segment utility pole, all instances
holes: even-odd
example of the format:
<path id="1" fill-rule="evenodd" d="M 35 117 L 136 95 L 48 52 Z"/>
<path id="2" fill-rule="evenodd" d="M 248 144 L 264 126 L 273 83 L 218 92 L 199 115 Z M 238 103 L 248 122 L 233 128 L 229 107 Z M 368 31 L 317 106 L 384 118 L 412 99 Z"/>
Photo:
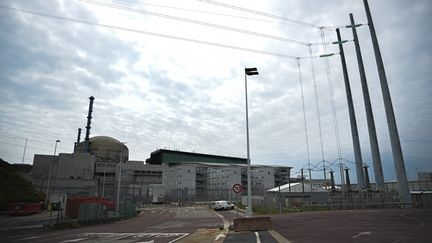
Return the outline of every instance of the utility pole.
<path id="1" fill-rule="evenodd" d="M 351 27 L 352 29 L 354 40 L 359 71 L 365 107 L 368 129 L 371 150 L 374 170 L 375 179 L 377 187 L 376 190 L 383 192 L 384 190 L 384 179 L 381 161 L 379 148 L 374 119 L 370 98 L 366 76 L 359 42 L 356 29 L 356 25 L 354 19 L 353 14 L 350 14 Z"/>
<path id="2" fill-rule="evenodd" d="M 389 89 L 387 79 L 379 46 L 368 2 L 367 0 L 363 0 L 368 22 L 370 32 L 376 61 L 380 80 L 381 88 L 383 96 L 385 110 L 386 112 L 387 122 L 392 148 L 395 169 L 398 183 L 399 195 L 401 202 L 406 203 L 411 203 L 412 201 L 411 195 L 409 190 L 408 183 L 404 161 L 395 117 L 392 103 Z"/>
<path id="3" fill-rule="evenodd" d="M 27 143 L 28 139 L 26 137 L 24 149 L 23 151 L 22 164 L 24 164 L 25 155 L 26 151 Z"/>
<path id="4" fill-rule="evenodd" d="M 304 176 L 303 167 L 301 170 L 301 174 L 302 188 L 302 193 L 304 193 Z"/>
<path id="5" fill-rule="evenodd" d="M 120 199 L 121 180 L 122 174 L 122 164 L 123 148 L 124 144 L 122 141 L 121 146 L 121 150 L 119 164 L 118 182 L 117 189 L 116 207 L 116 216 L 119 217 Z"/>
<path id="6" fill-rule="evenodd" d="M 53 161 L 54 159 L 55 160 L 57 145 L 60 141 L 61 142 L 60 140 L 56 140 L 55 145 L 54 153 L 52 159 L 52 160 L 50 160 L 49 170 L 48 181 L 46 194 L 45 199 L 45 207 L 49 206 L 48 205 L 49 198 L 50 192 L 51 180 L 53 165 Z"/>
<path id="7" fill-rule="evenodd" d="M 107 163 L 103 163 L 104 167 L 104 174 L 103 178 L 102 193 L 102 198 L 104 198 L 105 194 L 105 189 L 106 173 Z"/>
<path id="8" fill-rule="evenodd" d="M 352 138 L 354 153 L 356 169 L 357 176 L 358 186 L 360 190 L 364 188 L 364 177 L 362 169 L 362 157 L 357 125 L 355 112 L 353 103 L 352 96 L 349 79 L 346 62 L 344 52 L 342 41 L 339 28 L 336 30 L 339 46 L 341 60 L 345 87 L 347 99 L 349 114 L 351 129 Z"/>

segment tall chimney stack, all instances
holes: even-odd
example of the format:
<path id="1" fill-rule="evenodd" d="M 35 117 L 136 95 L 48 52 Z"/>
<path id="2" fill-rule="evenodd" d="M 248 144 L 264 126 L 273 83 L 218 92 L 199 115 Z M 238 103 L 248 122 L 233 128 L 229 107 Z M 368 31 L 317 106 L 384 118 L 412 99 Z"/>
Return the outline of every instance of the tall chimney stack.
<path id="1" fill-rule="evenodd" d="M 83 129 L 79 128 L 78 129 L 77 141 L 76 144 L 78 145 L 80 143 L 81 131 Z"/>
<path id="2" fill-rule="evenodd" d="M 93 105 L 94 97 L 92 96 L 90 97 L 89 98 L 90 102 L 89 103 L 89 107 L 87 119 L 86 133 L 85 140 L 85 148 L 84 146 L 85 151 L 84 152 L 88 153 L 89 151 L 89 138 L 91 126 L 90 127 L 91 123 L 92 116 L 91 116 L 93 109 Z"/>

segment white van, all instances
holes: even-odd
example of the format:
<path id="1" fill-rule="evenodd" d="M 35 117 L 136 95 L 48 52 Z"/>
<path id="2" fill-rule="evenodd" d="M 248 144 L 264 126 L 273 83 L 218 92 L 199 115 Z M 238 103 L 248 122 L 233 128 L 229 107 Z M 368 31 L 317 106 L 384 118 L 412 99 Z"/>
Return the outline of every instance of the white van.
<path id="1" fill-rule="evenodd" d="M 214 201 L 212 207 L 213 209 L 217 211 L 218 210 L 230 210 L 234 209 L 234 205 L 231 203 L 227 201 Z"/>

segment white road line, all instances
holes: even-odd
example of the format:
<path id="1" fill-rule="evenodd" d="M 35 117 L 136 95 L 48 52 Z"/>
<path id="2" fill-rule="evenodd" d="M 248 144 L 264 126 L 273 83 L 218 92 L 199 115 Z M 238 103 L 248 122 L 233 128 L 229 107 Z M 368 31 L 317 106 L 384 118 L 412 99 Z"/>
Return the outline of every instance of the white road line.
<path id="1" fill-rule="evenodd" d="M 189 233 L 184 233 L 184 235 L 177 238 L 167 243 L 172 243 L 177 241 L 189 235 Z"/>
<path id="2" fill-rule="evenodd" d="M 229 228 L 229 223 L 225 218 L 225 217 L 220 214 L 219 213 L 215 211 L 216 215 L 222 219 L 223 221 L 223 223 L 224 229 L 228 230 Z"/>
<path id="3" fill-rule="evenodd" d="M 219 233 L 215 239 L 214 241 L 218 241 L 220 238 L 224 238 L 225 236 L 225 234 L 221 233 Z"/>
<path id="4" fill-rule="evenodd" d="M 354 239 L 363 235 L 370 235 L 373 233 L 370 231 L 366 231 L 368 232 L 361 232 L 358 234 L 353 236 L 352 238 Z"/>
<path id="5" fill-rule="evenodd" d="M 79 239 L 75 239 L 62 241 L 60 243 L 76 242 L 81 241 L 86 239 L 88 238 L 77 238 Z"/>
<path id="6" fill-rule="evenodd" d="M 260 239 L 259 234 L 258 232 L 255 232 L 256 240 L 257 243 L 261 243 Z"/>
<path id="7" fill-rule="evenodd" d="M 161 214 L 168 209 L 166 208 L 165 208 L 158 213 Z"/>
<path id="8" fill-rule="evenodd" d="M 40 238 L 43 236 L 31 236 L 17 240 L 19 241 L 33 239 Z"/>
<path id="9" fill-rule="evenodd" d="M 194 207 L 191 207 L 194 212 L 195 215 L 196 213 L 196 211 Z"/>

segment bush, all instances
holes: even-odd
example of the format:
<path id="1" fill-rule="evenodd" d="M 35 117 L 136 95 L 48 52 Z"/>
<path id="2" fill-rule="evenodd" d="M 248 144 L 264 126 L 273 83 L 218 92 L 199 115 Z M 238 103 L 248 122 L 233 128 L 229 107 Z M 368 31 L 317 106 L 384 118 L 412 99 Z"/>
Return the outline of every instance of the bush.
<path id="1" fill-rule="evenodd" d="M 7 210 L 8 203 L 19 202 L 39 202 L 44 201 L 44 194 L 37 192 L 31 183 L 23 177 L 19 175 L 12 165 L 0 159 L 0 211 Z"/>

